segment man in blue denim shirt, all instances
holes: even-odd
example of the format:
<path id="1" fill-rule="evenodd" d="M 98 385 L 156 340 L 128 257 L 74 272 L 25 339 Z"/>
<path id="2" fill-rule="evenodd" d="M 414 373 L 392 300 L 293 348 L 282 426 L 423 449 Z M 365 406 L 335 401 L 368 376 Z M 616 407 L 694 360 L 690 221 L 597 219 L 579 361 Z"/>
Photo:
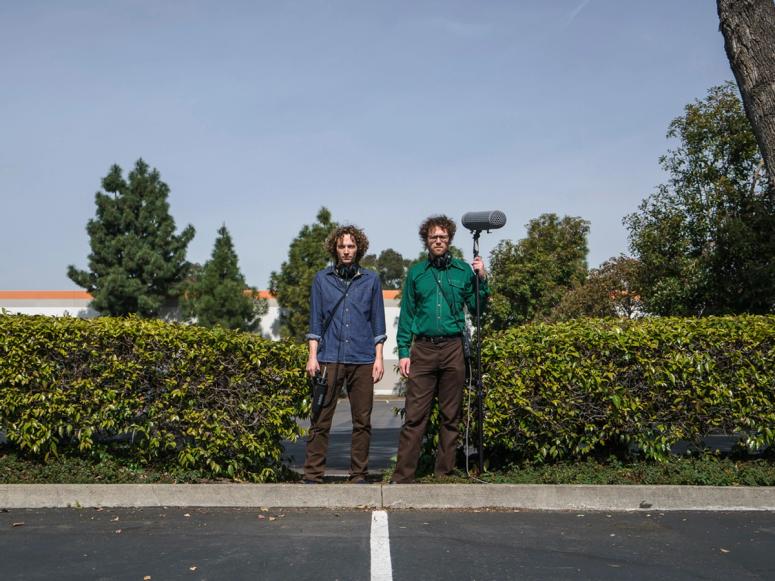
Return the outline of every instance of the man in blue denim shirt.
<path id="1" fill-rule="evenodd" d="M 383 378 L 383 346 L 386 336 L 383 295 L 379 278 L 374 272 L 359 267 L 359 262 L 368 249 L 368 239 L 363 231 L 353 226 L 341 226 L 327 238 L 326 247 L 334 262 L 334 266 L 325 268 L 316 274 L 311 291 L 310 330 L 306 337 L 309 341 L 309 356 L 305 371 L 312 377 L 323 368 L 327 379 L 327 390 L 323 408 L 317 417 L 313 417 L 307 442 L 304 472 L 304 483 L 319 483 L 323 480 L 330 429 L 337 402 L 337 396 L 342 384 L 346 384 L 351 406 L 353 430 L 352 436 L 350 482 L 360 483 L 366 481 L 371 430 L 370 418 L 373 406 L 373 385 Z"/>

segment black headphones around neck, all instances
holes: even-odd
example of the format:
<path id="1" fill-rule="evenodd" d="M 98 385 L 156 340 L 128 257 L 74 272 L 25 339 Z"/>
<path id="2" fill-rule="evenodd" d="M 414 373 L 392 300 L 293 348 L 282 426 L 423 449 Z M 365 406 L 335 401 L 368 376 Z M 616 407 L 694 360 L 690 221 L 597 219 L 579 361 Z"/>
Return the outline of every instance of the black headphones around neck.
<path id="1" fill-rule="evenodd" d="M 433 267 L 442 270 L 446 269 L 451 265 L 452 257 L 448 251 L 443 254 L 438 256 L 432 255 L 434 254 L 429 254 L 429 261 Z"/>
<path id="2" fill-rule="evenodd" d="M 335 271 L 338 276 L 344 280 L 349 280 L 355 277 L 358 272 L 358 265 L 355 263 L 351 263 L 349 264 L 337 264 L 335 267 Z"/>

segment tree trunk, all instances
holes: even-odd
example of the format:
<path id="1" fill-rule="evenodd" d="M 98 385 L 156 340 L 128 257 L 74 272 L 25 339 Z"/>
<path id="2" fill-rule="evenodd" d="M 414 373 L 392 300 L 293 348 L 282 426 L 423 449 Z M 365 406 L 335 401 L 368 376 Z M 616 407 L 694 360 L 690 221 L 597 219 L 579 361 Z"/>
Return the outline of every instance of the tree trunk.
<path id="1" fill-rule="evenodd" d="M 725 49 L 741 93 L 746 114 L 751 124 L 767 169 L 771 189 L 775 189 L 775 2 L 771 0 L 716 0 L 721 30 L 725 40 Z"/>

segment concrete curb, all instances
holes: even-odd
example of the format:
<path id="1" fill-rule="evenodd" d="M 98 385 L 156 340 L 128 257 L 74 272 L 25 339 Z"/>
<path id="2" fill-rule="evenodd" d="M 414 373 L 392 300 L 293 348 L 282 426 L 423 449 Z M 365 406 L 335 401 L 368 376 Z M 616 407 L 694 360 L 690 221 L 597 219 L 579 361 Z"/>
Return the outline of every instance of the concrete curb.
<path id="1" fill-rule="evenodd" d="M 651 511 L 775 511 L 775 487 L 637 486 L 465 484 L 426 485 L 344 484 L 304 485 L 300 484 L 126 484 L 122 485 L 64 484 L 14 485 L 0 485 L 0 508 L 11 509 L 85 507 L 230 507 L 440 509 L 522 509 L 526 510 Z"/>

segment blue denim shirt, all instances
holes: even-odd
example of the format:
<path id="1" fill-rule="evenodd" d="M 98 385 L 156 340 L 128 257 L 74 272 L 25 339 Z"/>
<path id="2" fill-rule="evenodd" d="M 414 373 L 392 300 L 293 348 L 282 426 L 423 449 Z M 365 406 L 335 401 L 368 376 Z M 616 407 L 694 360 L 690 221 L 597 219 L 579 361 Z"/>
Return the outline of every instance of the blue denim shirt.
<path id="1" fill-rule="evenodd" d="M 309 333 L 305 336 L 309 340 L 319 340 L 317 356 L 320 363 L 333 363 L 366 364 L 374 362 L 376 354 L 375 345 L 386 340 L 386 331 L 383 296 L 379 277 L 372 271 L 360 268 L 357 274 L 348 282 L 337 276 L 332 266 L 317 272 L 312 285 Z M 336 306 L 336 310 L 323 337 L 321 337 L 323 327 Z M 337 305 L 344 293 L 344 299 Z"/>

